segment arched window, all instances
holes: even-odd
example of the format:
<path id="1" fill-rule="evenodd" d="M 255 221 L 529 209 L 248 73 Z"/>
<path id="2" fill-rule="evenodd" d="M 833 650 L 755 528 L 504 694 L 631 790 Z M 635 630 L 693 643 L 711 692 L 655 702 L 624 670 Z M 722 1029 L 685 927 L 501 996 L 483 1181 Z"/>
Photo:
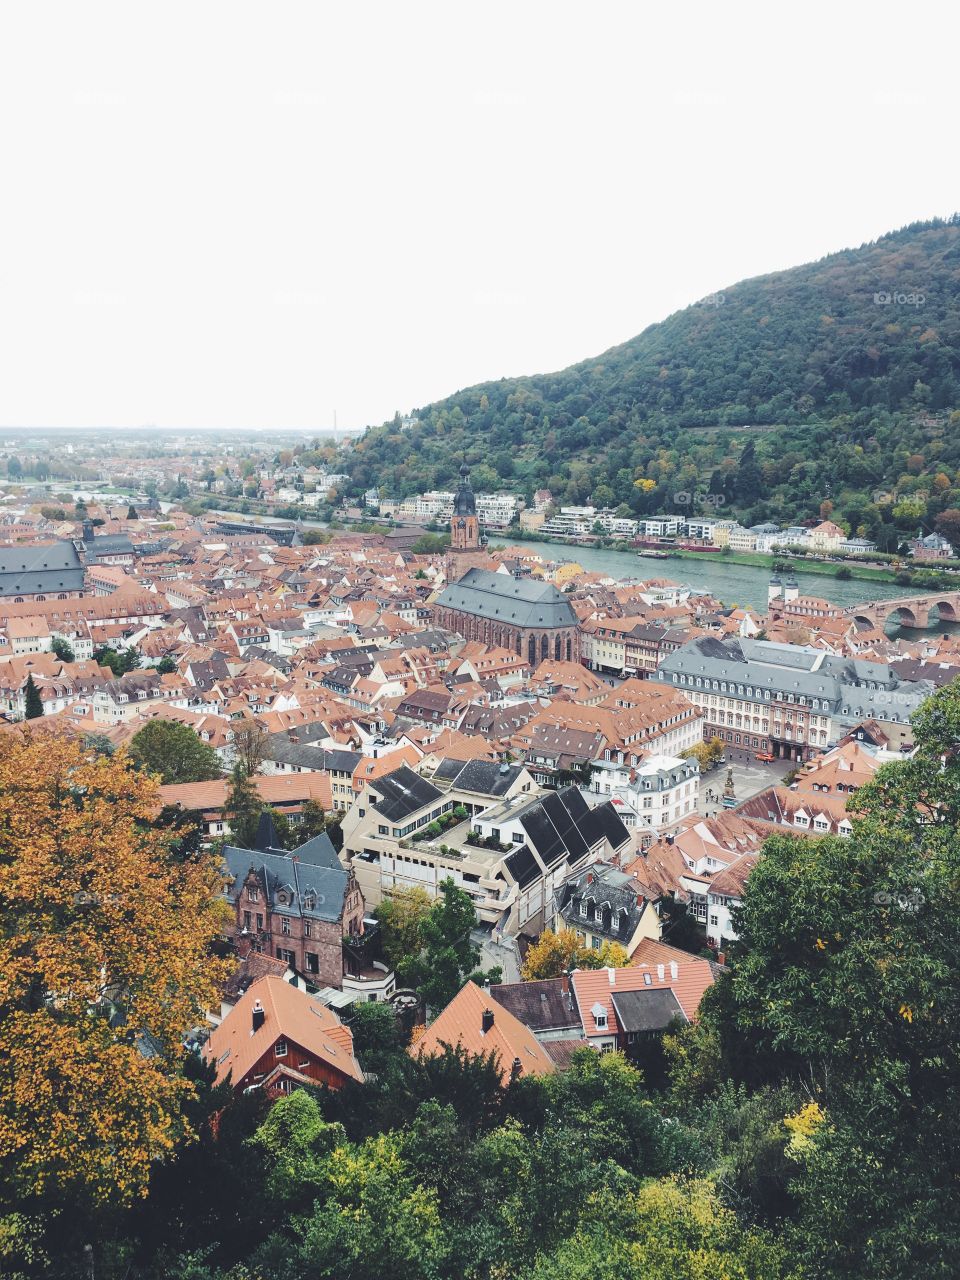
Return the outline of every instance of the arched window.
<path id="1" fill-rule="evenodd" d="M 535 666 L 537 663 L 537 653 L 536 636 L 530 636 L 528 644 L 528 658 L 531 666 Z"/>
<path id="2" fill-rule="evenodd" d="M 557 662 L 561 659 L 561 638 L 559 635 L 555 638 L 554 651 L 554 657 Z"/>
<path id="3" fill-rule="evenodd" d="M 549 638 L 544 634 L 541 639 L 541 660 L 544 661 L 549 657 Z"/>
<path id="4" fill-rule="evenodd" d="M 570 637 L 568 635 L 566 642 L 566 659 L 568 662 L 571 661 L 572 655 L 572 642 Z"/>

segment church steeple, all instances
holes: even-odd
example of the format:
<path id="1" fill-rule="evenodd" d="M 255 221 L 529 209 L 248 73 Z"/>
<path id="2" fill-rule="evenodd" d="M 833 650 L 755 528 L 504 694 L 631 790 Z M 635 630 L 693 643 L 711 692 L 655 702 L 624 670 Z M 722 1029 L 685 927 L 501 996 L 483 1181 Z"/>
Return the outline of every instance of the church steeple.
<path id="1" fill-rule="evenodd" d="M 480 550 L 481 544 L 479 523 L 476 511 L 475 497 L 469 481 L 470 471 L 469 464 L 464 460 L 459 470 L 460 482 L 454 498 L 451 522 L 451 550 L 457 552 Z"/>
<path id="2" fill-rule="evenodd" d="M 455 516 L 461 516 L 476 515 L 475 497 L 469 482 L 470 468 L 465 459 L 459 470 L 460 481 L 454 500 L 453 512 Z"/>

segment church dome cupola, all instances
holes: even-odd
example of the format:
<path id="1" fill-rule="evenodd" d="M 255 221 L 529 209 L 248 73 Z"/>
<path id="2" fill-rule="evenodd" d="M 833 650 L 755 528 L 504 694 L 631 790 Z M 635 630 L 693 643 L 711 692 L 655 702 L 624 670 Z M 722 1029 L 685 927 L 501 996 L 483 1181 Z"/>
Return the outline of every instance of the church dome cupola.
<path id="1" fill-rule="evenodd" d="M 469 481 L 470 469 L 465 460 L 459 469 L 460 483 L 454 498 L 453 512 L 455 516 L 467 516 L 476 514 L 476 507 L 474 494 Z"/>

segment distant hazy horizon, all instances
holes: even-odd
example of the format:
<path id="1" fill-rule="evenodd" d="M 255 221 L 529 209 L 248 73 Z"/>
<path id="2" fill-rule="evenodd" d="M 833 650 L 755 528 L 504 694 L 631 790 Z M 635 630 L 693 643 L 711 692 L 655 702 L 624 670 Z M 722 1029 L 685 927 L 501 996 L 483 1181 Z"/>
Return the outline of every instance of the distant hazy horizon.
<path id="1" fill-rule="evenodd" d="M 140 5 L 9 7 L 0 24 L 0 104 L 7 127 L 0 139 L 6 195 L 0 218 L 7 252 L 0 268 L 0 422 L 44 431 L 54 426 L 329 432 L 377 423 L 483 380 L 557 370 L 617 345 L 673 312 L 744 278 L 778 271 L 868 241 L 909 222 L 954 212 L 951 47 L 885 3 L 867 10 L 814 4 L 794 13 L 747 2 L 721 8 L 701 3 L 661 14 L 628 3 L 457 6 L 427 3 L 341 7 L 292 2 L 268 13 L 248 3 L 188 5 L 172 0 L 159 23 Z"/>

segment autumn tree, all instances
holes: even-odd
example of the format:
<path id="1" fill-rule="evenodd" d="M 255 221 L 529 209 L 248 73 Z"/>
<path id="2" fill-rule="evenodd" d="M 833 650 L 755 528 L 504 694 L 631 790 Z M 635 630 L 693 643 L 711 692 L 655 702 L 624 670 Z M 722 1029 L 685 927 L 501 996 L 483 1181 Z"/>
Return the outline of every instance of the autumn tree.
<path id="1" fill-rule="evenodd" d="M 222 777 L 223 768 L 215 751 L 207 744 L 201 741 L 189 726 L 173 721 L 154 719 L 140 729 L 130 742 L 130 756 L 137 765 L 150 772 L 159 774 L 163 784 L 181 784 L 213 780 Z"/>
<path id="2" fill-rule="evenodd" d="M 407 958 L 418 956 L 423 944 L 423 925 L 430 912 L 432 901 L 426 890 L 420 887 L 414 887 L 407 889 L 395 889 L 377 907 L 376 912 L 380 925 L 384 954 L 389 964 L 395 969 Z"/>
<path id="3" fill-rule="evenodd" d="M 207 950 L 220 929 L 220 872 L 209 858 L 173 859 L 167 834 L 152 822 L 159 805 L 158 785 L 120 757 L 95 756 L 76 740 L 58 736 L 32 737 L 29 732 L 0 741 L 0 1182 L 26 1198 L 70 1190 L 93 1200 L 121 1201 L 144 1193 L 152 1161 L 169 1153 L 186 1129 L 180 1110 L 191 1089 L 182 1076 L 182 1036 L 214 998 L 226 969 Z"/>
<path id="4" fill-rule="evenodd" d="M 594 969 L 604 967 L 626 967 L 629 963 L 629 957 L 623 945 L 610 940 L 604 941 L 599 949 L 588 948 L 574 929 L 564 928 L 557 932 L 546 930 L 541 934 L 537 942 L 527 952 L 523 967 L 523 978 L 528 981 L 558 977 L 572 969 Z"/>

